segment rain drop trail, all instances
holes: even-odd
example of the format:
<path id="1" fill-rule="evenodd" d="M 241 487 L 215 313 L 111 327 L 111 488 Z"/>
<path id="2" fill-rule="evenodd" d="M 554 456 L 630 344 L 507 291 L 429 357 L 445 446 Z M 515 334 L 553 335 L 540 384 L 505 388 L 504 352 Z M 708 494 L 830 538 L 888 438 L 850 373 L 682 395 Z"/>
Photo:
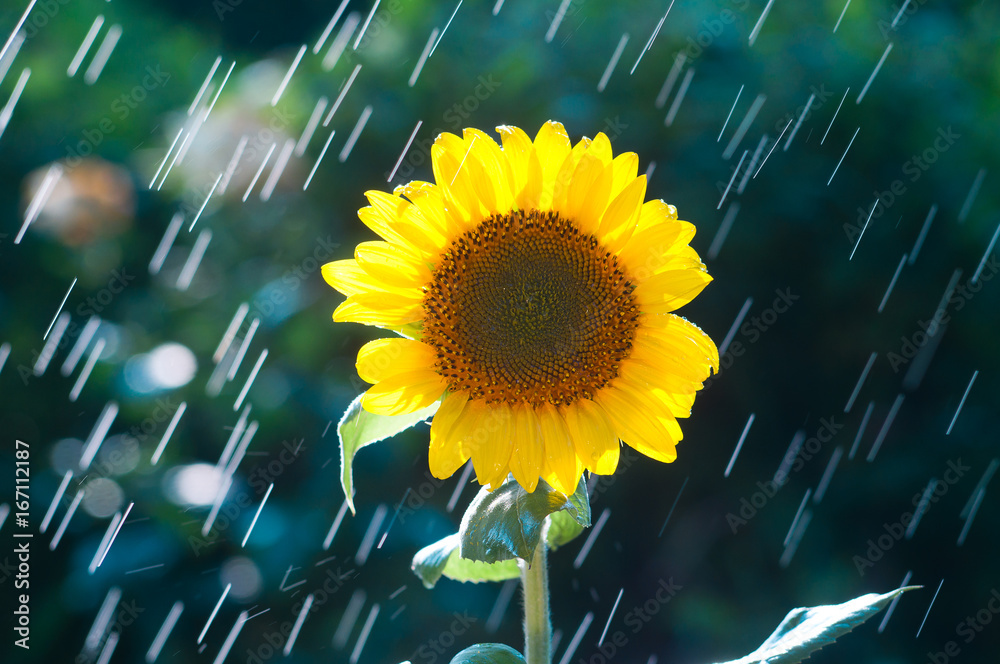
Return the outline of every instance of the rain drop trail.
<path id="1" fill-rule="evenodd" d="M 639 63 L 651 46 L 658 34 L 674 3 L 674 0 L 671 0 L 671 2 L 663 17 L 659 21 L 656 27 L 630 71 L 630 75 L 633 74 Z"/>
<path id="2" fill-rule="evenodd" d="M 351 0 L 342 0 L 341 3 L 315 45 L 311 51 L 314 55 L 319 53 L 350 1 Z"/>
<path id="3" fill-rule="evenodd" d="M 883 54 L 880 59 L 856 100 L 856 104 L 860 104 L 873 81 L 880 70 L 886 58 L 893 46 L 893 42 L 890 42 L 887 46 Z"/>
<path id="4" fill-rule="evenodd" d="M 0 528 L 1 530 L 10 512 L 10 504 L 4 503 L 0 505 Z"/>
<path id="5" fill-rule="evenodd" d="M 295 147 L 295 156 L 302 157 L 310 141 L 329 102 L 326 96 L 321 96 L 318 100 L 310 117 Z"/>
<path id="6" fill-rule="evenodd" d="M 93 85 L 97 81 L 120 38 L 122 34 L 122 29 L 120 25 L 116 24 L 110 27 L 109 30 L 94 56 L 90 65 L 84 73 L 84 82 L 88 85 Z"/>
<path id="7" fill-rule="evenodd" d="M 970 212 L 973 204 L 978 194 L 987 172 L 986 168 L 980 168 L 974 181 L 959 213 L 958 218 L 959 224 L 964 223 Z"/>
<path id="8" fill-rule="evenodd" d="M 245 623 L 249 620 L 247 611 L 242 611 L 235 622 L 214 661 L 213 664 L 223 664 Z"/>
<path id="9" fill-rule="evenodd" d="M 569 664 L 579 645 L 583 637 L 593 620 L 594 616 L 592 612 L 588 612 L 574 634 L 563 655 L 558 664 Z"/>
<path id="10" fill-rule="evenodd" d="M 423 121 L 419 120 L 417 124 L 408 139 L 405 146 L 386 181 L 390 183 L 395 176 L 417 133 L 422 125 Z"/>
<path id="11" fill-rule="evenodd" d="M 196 224 L 199 220 L 219 185 L 225 173 L 221 172 L 217 177 L 207 196 L 190 225 L 188 231 L 191 232 Z"/>
<path id="12" fill-rule="evenodd" d="M 803 430 L 797 430 L 793 436 L 780 464 L 773 477 L 773 483 L 783 485 L 788 477 L 789 471 L 802 445 L 806 438 L 806 432 Z"/>
<path id="13" fill-rule="evenodd" d="M 19 53 L 20 49 L 24 42 L 25 38 L 23 33 L 18 33 L 13 37 L 12 48 L 2 57 L 0 57 L 0 83 L 2 83 L 14 61 Z"/>
<path id="14" fill-rule="evenodd" d="M 877 352 L 873 351 L 870 356 L 844 408 L 844 413 L 849 413 L 865 381 L 867 376 L 877 357 Z"/>
<path id="15" fill-rule="evenodd" d="M 397 518 L 400 510 L 405 503 L 408 496 L 409 496 L 411 490 L 408 486 L 402 498 L 397 506 L 392 518 L 385 530 L 376 547 L 376 548 L 380 550 Z"/>
<path id="16" fill-rule="evenodd" d="M 791 124 L 792 119 L 790 117 L 782 131 L 777 138 L 758 168 L 753 177 L 756 178 L 757 174 L 760 172 L 776 146 L 779 144 L 785 132 Z"/>
<path id="17" fill-rule="evenodd" d="M 61 368 L 61 374 L 68 377 L 72 373 L 79 361 L 82 357 L 94 335 L 99 328 L 101 320 L 98 316 L 92 315 L 84 327 L 66 358 Z M 0 359 L 0 368 L 2 368 L 3 359 Z"/>
<path id="18" fill-rule="evenodd" d="M 923 628 L 932 607 L 938 595 L 943 584 L 943 577 L 940 582 L 922 621 L 917 633 L 916 636 L 918 638 Z"/>
<path id="19" fill-rule="evenodd" d="M 227 381 L 232 381 L 235 377 L 243 360 L 260 322 L 258 317 L 253 318 L 246 334 L 241 343 L 240 347 L 227 375 Z"/>
<path id="20" fill-rule="evenodd" d="M 273 152 L 276 148 L 277 144 L 273 142 L 270 147 L 242 198 L 242 202 L 246 202 L 249 196 L 267 165 Z"/>
<path id="21" fill-rule="evenodd" d="M 243 135 L 238 143 L 233 155 L 223 174 L 222 180 L 219 185 L 218 194 L 224 194 L 235 172 L 247 145 L 249 137 L 247 135 Z"/>
<path id="22" fill-rule="evenodd" d="M 937 333 L 940 322 L 944 315 L 945 309 L 958 282 L 962 274 L 960 267 L 955 269 L 950 279 L 936 309 L 930 325 L 928 325 L 926 332 L 928 336 L 932 336 Z"/>
<path id="23" fill-rule="evenodd" d="M 908 257 L 906 253 L 904 253 L 901 258 L 899 263 L 890 282 L 878 307 L 878 313 L 882 312 L 895 286 L 902 269 Z"/>
<path id="24" fill-rule="evenodd" d="M 116 632 L 111 632 L 108 636 L 103 649 L 96 663 L 97 664 L 108 664 L 113 653 L 117 645 L 119 638 L 119 634 Z"/>
<path id="25" fill-rule="evenodd" d="M 390 617 L 390 621 L 394 621 L 407 607 L 405 604 L 402 606 L 393 613 Z"/>
<path id="26" fill-rule="evenodd" d="M 371 631 L 379 613 L 380 608 L 379 604 L 374 604 L 371 609 L 362 629 L 355 646 L 349 658 L 350 664 L 357 664 Z"/>
<path id="27" fill-rule="evenodd" d="M 883 633 L 886 626 L 896 607 L 901 595 L 898 595 L 893 598 L 888 607 L 886 613 L 877 630 L 879 634 Z M 907 571 L 899 587 L 902 588 L 906 586 L 912 577 L 912 571 Z"/>
<path id="28" fill-rule="evenodd" d="M 333 130 L 330 134 L 308 176 L 303 186 L 303 192 L 307 189 L 328 149 L 337 130 Z"/>
<path id="29" fill-rule="evenodd" d="M 498 0 L 493 9 L 492 12 L 493 15 L 496 16 L 498 15 L 503 5 L 504 1 L 505 0 Z"/>
<path id="30" fill-rule="evenodd" d="M 176 284 L 176 288 L 180 291 L 184 292 L 188 289 L 195 274 L 203 258 L 209 244 L 212 238 L 212 232 L 206 228 L 200 232 L 184 265 L 178 277 Z"/>
<path id="31" fill-rule="evenodd" d="M 991 480 L 996 471 L 1000 465 L 1000 459 L 993 458 L 969 498 L 960 515 L 961 518 L 966 518 L 970 512 L 973 503 L 980 489 L 984 490 Z"/>
<path id="32" fill-rule="evenodd" d="M 323 122 L 324 127 L 328 126 L 349 90 L 361 69 L 362 65 L 356 65 L 348 79 L 341 90 L 331 109 Z"/>
<path id="33" fill-rule="evenodd" d="M 733 137 L 725 149 L 722 156 L 727 160 L 732 157 L 737 147 L 742 140 L 766 100 L 766 95 L 762 94 L 758 94 L 738 128 Z"/>
<path id="34" fill-rule="evenodd" d="M 88 378 L 105 347 L 105 340 L 100 337 L 96 342 L 81 372 L 73 386 L 69 394 L 69 401 L 75 402 L 87 381 Z"/>
<path id="35" fill-rule="evenodd" d="M 977 377 L 979 372 L 977 369 L 973 374 L 963 396 L 953 417 L 945 434 L 949 436 L 962 409 L 973 384 Z"/>
<path id="36" fill-rule="evenodd" d="M 749 35 L 749 47 L 753 46 L 765 20 L 766 20 L 774 0 L 769 0 L 756 24 Z"/>
<path id="37" fill-rule="evenodd" d="M 216 465 L 216 469 L 221 472 L 226 468 L 237 443 L 240 439 L 246 429 L 248 417 L 251 410 L 251 406 L 245 407 L 231 433 Z"/>
<path id="38" fill-rule="evenodd" d="M 212 100 L 201 119 L 201 123 L 205 122 L 216 104 L 236 65 L 235 59 L 231 64 Z"/>
<path id="39" fill-rule="evenodd" d="M 110 401 L 106 405 L 91 432 L 83 449 L 79 463 L 80 470 L 87 470 L 102 443 L 103 443 L 108 432 L 118 412 L 118 406 L 116 402 Z"/>
<path id="40" fill-rule="evenodd" d="M 801 519 L 798 527 L 779 560 L 779 565 L 783 568 L 788 568 L 797 549 L 813 516 L 812 511 L 807 509 Z"/>
<path id="41" fill-rule="evenodd" d="M 231 478 L 244 457 L 251 441 L 258 430 L 259 424 L 256 420 L 250 423 L 242 437 L 232 457 L 227 464 L 224 473 L 227 477 Z"/>
<path id="42" fill-rule="evenodd" d="M 38 217 L 47 202 L 63 173 L 62 167 L 58 164 L 53 164 L 48 170 L 41 184 L 35 194 L 25 213 L 25 218 L 22 226 L 15 240 L 15 244 L 19 244 L 27 229 Z"/>
<path id="43" fill-rule="evenodd" d="M 449 514 L 453 511 L 457 503 L 462 492 L 467 485 L 473 468 L 471 461 L 466 463 L 462 474 L 459 479 L 447 504 L 446 510 Z"/>
<path id="44" fill-rule="evenodd" d="M 264 496 L 242 541 L 241 548 L 245 548 L 247 542 L 255 526 L 261 512 L 273 489 L 274 485 L 272 481 L 266 491 Z"/>
<path id="45" fill-rule="evenodd" d="M 151 465 L 156 465 L 160 458 L 174 431 L 181 417 L 186 410 L 186 402 L 181 402 L 170 421 L 167 428 L 153 454 L 151 461 Z"/>
<path id="46" fill-rule="evenodd" d="M 388 510 L 384 504 L 379 504 L 364 536 L 361 544 L 356 554 L 355 559 L 356 564 L 360 565 L 364 565 L 374 545 L 376 535 L 377 535 L 387 514 Z"/>
<path id="47" fill-rule="evenodd" d="M 103 15 L 98 15 L 94 21 L 68 67 L 67 72 L 68 77 L 74 77 L 90 49 L 105 20 Z"/>
<path id="48" fill-rule="evenodd" d="M 742 194 L 751 177 L 751 173 L 755 173 L 754 168 L 756 166 L 764 147 L 768 141 L 769 135 L 766 133 L 762 135 L 757 147 L 754 152 L 750 162 L 737 189 L 737 194 Z"/>
<path id="49" fill-rule="evenodd" d="M 184 609 L 184 605 L 182 601 L 178 600 L 172 606 L 145 656 L 145 661 L 149 664 L 155 662 Z"/>
<path id="50" fill-rule="evenodd" d="M 686 56 L 684 52 L 679 52 L 676 57 L 672 66 L 655 100 L 655 108 L 662 109 L 665 105 L 670 93 L 674 86 L 686 61 Z"/>
<path id="51" fill-rule="evenodd" d="M 49 545 L 50 550 L 55 550 L 59 543 L 68 525 L 84 496 L 84 492 L 82 489 L 77 492 L 72 501 Z"/>
<path id="52" fill-rule="evenodd" d="M 140 573 L 154 569 L 165 567 L 165 563 L 161 563 L 137 569 L 125 571 L 124 574 L 127 575 Z"/>
<path id="53" fill-rule="evenodd" d="M 723 134 L 729 122 L 737 104 L 745 85 L 741 85 L 741 86 L 731 108 L 717 138 L 717 142 L 720 142 Z"/>
<path id="54" fill-rule="evenodd" d="M 871 450 L 866 458 L 866 462 L 873 462 L 888 432 L 889 428 L 893 422 L 904 400 L 904 396 L 901 392 L 896 398 L 889 412 L 883 425 L 878 434 Z"/>
<path id="55" fill-rule="evenodd" d="M 359 588 L 354 591 L 344 611 L 343 615 L 334 635 L 332 643 L 335 648 L 339 650 L 345 647 L 355 624 L 366 601 L 366 594 L 364 590 Z"/>
<path id="56" fill-rule="evenodd" d="M 499 629 L 500 625 L 515 591 L 519 583 L 517 579 L 510 579 L 505 582 L 501 589 L 489 615 L 485 627 L 487 633 L 493 634 Z"/>
<path id="57" fill-rule="evenodd" d="M 403 592 L 407 589 L 407 585 L 404 584 L 389 595 L 389 600 L 393 600 L 397 597 Z"/>
<path id="58" fill-rule="evenodd" d="M 292 63 L 271 100 L 271 106 L 275 108 L 285 90 L 307 49 L 307 45 L 303 44 L 300 48 Z M 331 23 L 328 29 L 333 27 Z"/>
<path id="59" fill-rule="evenodd" d="M 568 10 L 571 0 L 562 0 L 553 19 L 547 31 L 544 39 L 546 43 L 551 43 L 556 33 Z"/>
<path id="60" fill-rule="evenodd" d="M 658 534 L 658 538 L 661 537 L 678 503 L 682 493 L 686 486 L 691 476 L 685 477 L 685 479 L 678 493 Z"/>
<path id="61" fill-rule="evenodd" d="M 336 534 L 348 510 L 348 501 L 345 499 L 340 508 L 323 542 L 322 547 L 324 551 L 329 549 Z"/>
<path id="62" fill-rule="evenodd" d="M 839 169 L 846 155 L 853 143 L 860 129 L 860 125 L 854 133 L 848 145 L 837 164 L 829 179 L 828 178 L 827 186 L 829 186 Z"/>
<path id="63" fill-rule="evenodd" d="M 923 516 L 929 507 L 932 493 L 939 482 L 936 478 L 931 477 L 926 486 L 916 507 L 912 520 L 908 525 L 904 535 L 907 540 L 912 539 Z"/>
<path id="64" fill-rule="evenodd" d="M 27 8 L 22 15 L 2 49 L 0 49 L 0 61 L 2 61 L 15 38 L 20 31 L 30 13 L 35 5 L 37 0 L 31 0 Z"/>
<path id="65" fill-rule="evenodd" d="M 35 376 L 42 376 L 46 370 L 52 359 L 68 326 L 71 317 L 69 313 L 61 312 L 58 316 L 52 329 L 55 331 L 45 344 L 33 367 L 33 372 Z"/>
<path id="66" fill-rule="evenodd" d="M 733 454 L 724 472 L 724 477 L 728 478 L 739 453 L 755 418 L 755 414 L 751 413 L 740 437 Z"/>
<path id="67" fill-rule="evenodd" d="M 39 531 L 44 534 L 48 527 L 73 475 L 73 470 L 67 470 L 64 475 L 56 492 L 49 506 L 41 524 Z"/>
<path id="68" fill-rule="evenodd" d="M 924 242 L 932 222 L 937 212 L 937 205 L 933 204 L 930 209 L 911 251 L 909 254 L 908 263 L 913 265 L 920 250 Z"/>
<path id="69" fill-rule="evenodd" d="M 656 161 L 651 161 L 647 167 L 645 174 L 646 179 L 648 183 L 652 175 L 655 170 L 656 165 Z"/>
<path id="70" fill-rule="evenodd" d="M 380 0 L 376 0 L 372 7 L 352 47 L 356 52 L 372 19 L 380 3 Z"/>
<path id="71" fill-rule="evenodd" d="M 183 222 L 183 212 L 177 212 L 173 216 L 150 261 L 148 268 L 150 274 L 154 275 L 158 274 L 166 258 L 176 239 Z"/>
<path id="72" fill-rule="evenodd" d="M 973 284 L 977 283 L 980 276 L 985 266 L 987 258 L 988 258 L 997 242 L 998 236 L 1000 236 L 1000 224 L 999 222 L 997 228 L 981 260 L 978 265 L 976 270 L 971 280 L 972 285 Z"/>
<path id="73" fill-rule="evenodd" d="M 870 401 L 862 418 L 859 428 L 848 455 L 848 460 L 853 460 L 874 408 L 874 401 Z"/>
<path id="74" fill-rule="evenodd" d="M 605 508 L 602 512 L 598 520 L 585 541 L 584 544 L 573 563 L 574 569 L 579 569 L 582 565 L 590 551 L 598 535 L 600 534 L 610 515 L 610 508 Z"/>
<path id="75" fill-rule="evenodd" d="M 309 594 L 306 598 L 293 626 L 283 650 L 283 654 L 287 657 L 291 654 L 294 644 L 302 627 L 314 600 L 314 594 Z"/>
<path id="76" fill-rule="evenodd" d="M 449 187 L 453 186 L 456 179 L 458 175 L 461 171 L 471 151 L 478 136 L 474 136 L 456 171 L 448 185 Z"/>
<path id="77" fill-rule="evenodd" d="M 783 546 L 787 547 L 799 523 L 812 492 L 812 488 L 806 490 L 806 492 L 795 515 L 787 533 L 783 541 Z"/>
<path id="78" fill-rule="evenodd" d="M 814 503 L 819 504 L 824 496 L 827 489 L 838 466 L 839 462 L 843 455 L 843 446 L 837 446 L 834 451 L 817 487 L 814 497 Z"/>
<path id="79" fill-rule="evenodd" d="M 168 150 L 156 171 L 148 186 L 148 189 L 152 190 L 160 174 L 174 150 L 180 138 L 185 131 L 185 127 L 183 125 L 178 131 Z"/>
<path id="80" fill-rule="evenodd" d="M 329 71 L 334 68 L 345 50 L 350 40 L 361 21 L 360 15 L 355 11 L 348 15 L 335 40 L 333 41 L 329 50 L 322 61 L 322 66 L 325 71 Z"/>
<path id="81" fill-rule="evenodd" d="M 11 350 L 11 345 L 9 342 L 5 342 L 2 344 L 0 344 L 0 372 L 1 372 L 10 354 Z"/>
<path id="82" fill-rule="evenodd" d="M 196 643 L 201 644 L 206 634 L 218 612 L 221 606 L 231 589 L 232 583 L 228 583 L 224 590 L 197 639 Z"/>
<path id="83" fill-rule="evenodd" d="M 957 546 L 962 546 L 967 536 L 982 500 L 985 494 L 985 487 L 978 490 L 971 508 L 968 515 L 964 526 L 957 540 Z"/>
<path id="84" fill-rule="evenodd" d="M 233 406 L 233 412 L 237 411 L 241 406 L 249 391 L 268 354 L 268 349 L 264 348 L 261 353 L 236 400 Z"/>
<path id="85" fill-rule="evenodd" d="M 110 540 L 104 550 L 97 564 L 98 569 L 103 562 L 128 516 L 135 503 L 131 501 L 124 514 L 118 523 L 116 528 Z"/>
<path id="86" fill-rule="evenodd" d="M 116 512 L 113 516 L 103 537 L 88 568 L 89 574 L 93 575 L 96 571 L 102 558 L 104 553 L 107 549 L 113 536 L 116 532 L 122 518 L 122 512 Z"/>
<path id="87" fill-rule="evenodd" d="M 293 153 L 296 143 L 295 139 L 288 138 L 284 145 L 267 180 L 264 185 L 260 194 L 260 200 L 266 202 L 269 200 L 277 184 Z"/>
<path id="88" fill-rule="evenodd" d="M 668 112 L 664 122 L 665 126 L 671 127 L 683 101 L 694 74 L 694 67 L 687 70 L 679 88 L 678 93 L 673 102 Z"/>
<path id="89" fill-rule="evenodd" d="M 717 210 L 720 209 L 733 184 L 737 175 L 742 167 L 744 161 L 750 150 L 745 150 L 737 166 L 734 170 L 730 180 L 726 188 L 723 193 L 717 206 Z M 716 237 L 717 239 L 722 231 L 721 225 Z M 728 227 L 726 231 L 728 234 Z"/>
<path id="90" fill-rule="evenodd" d="M 15 108 L 30 76 L 31 70 L 26 68 L 22 72 L 7 103 L 0 112 L 0 138 L 2 138 L 5 130 L 9 123 Z M 15 243 L 19 244 L 19 238 Z M 21 232 L 19 236 L 24 234 Z"/>
<path id="91" fill-rule="evenodd" d="M 85 651 L 94 652 L 100 644 L 111 622 L 115 610 L 122 596 L 122 592 L 120 588 L 116 586 L 112 586 L 109 590 L 100 607 L 93 623 L 85 639 L 84 646 Z"/>
<path id="92" fill-rule="evenodd" d="M 433 29 L 408 81 L 408 87 L 413 87 L 418 79 L 421 72 L 429 56 L 438 36 L 438 27 Z"/>
<path id="93" fill-rule="evenodd" d="M 604 629 L 597 644 L 599 648 L 603 645 L 604 639 L 606 635 L 623 594 L 624 588 L 621 588 L 618 594 L 613 607 L 610 613 Z"/>
<path id="94" fill-rule="evenodd" d="M 845 90 L 844 95 L 835 112 L 825 132 L 823 137 L 820 142 L 822 146 L 826 139 L 843 104 L 850 89 L 849 85 Z"/>
<path id="95" fill-rule="evenodd" d="M 192 103 L 189 107 L 187 113 L 188 117 L 192 116 L 200 101 L 206 92 L 210 83 L 222 61 L 222 57 L 220 54 L 215 61 Z"/>
<path id="96" fill-rule="evenodd" d="M 249 305 L 246 303 L 241 303 L 225 332 L 218 346 L 213 354 L 213 362 L 218 364 L 228 350 L 232 343 L 238 330 L 249 311 Z"/>
<path id="97" fill-rule="evenodd" d="M 795 124 L 783 148 L 783 152 L 789 149 L 790 145 L 797 133 L 803 122 L 805 117 L 808 113 L 815 98 L 815 94 L 811 94 L 804 109 Z"/>
<path id="98" fill-rule="evenodd" d="M 372 113 L 373 109 L 372 105 L 367 105 L 363 110 L 359 119 L 347 140 L 338 157 L 339 161 L 342 163 L 346 161 L 355 144 L 369 119 Z"/>
<path id="99" fill-rule="evenodd" d="M 43 337 L 43 341 L 46 339 L 53 328 L 72 290 L 77 282 L 77 278 L 75 277 L 59 306 Z"/>
<path id="100" fill-rule="evenodd" d="M 623 33 L 612 56 L 597 85 L 598 92 L 604 91 L 629 39 L 628 33 Z"/>
<path id="101" fill-rule="evenodd" d="M 895 28 L 899 20 L 909 4 L 910 4 L 910 0 L 905 0 L 905 1 L 894 18 L 891 24 L 890 28 Z"/>
<path id="102" fill-rule="evenodd" d="M 211 529 L 232 484 L 232 478 L 228 473 L 223 475 L 223 479 L 218 489 L 211 509 L 202 528 L 201 533 L 203 537 L 207 536 Z"/>
<path id="103" fill-rule="evenodd" d="M 187 147 L 190 143 L 194 135 L 194 130 L 188 130 L 180 146 L 174 155 L 156 188 L 158 192 L 161 190 L 172 169 L 181 157 L 186 151 Z M 188 129 L 186 127 L 182 129 Z"/>
<path id="104" fill-rule="evenodd" d="M 833 29 L 833 33 L 835 33 L 839 27 L 844 16 L 852 0 L 847 0 L 847 1 Z"/>
<path id="105" fill-rule="evenodd" d="M 849 261 L 852 260 L 855 253 L 860 244 L 860 240 L 861 241 L 871 219 L 874 211 L 879 203 L 879 199 L 876 199 L 870 212 L 862 231 L 859 235 L 858 239 L 849 257 Z M 858 134 L 855 132 L 855 136 Z M 832 181 L 832 175 L 831 178 Z"/>
<path id="106" fill-rule="evenodd" d="M 752 305 L 753 301 L 752 297 L 748 297 L 744 303 L 741 309 L 719 347 L 720 356 L 724 355 L 735 335 L 735 334 Z"/>
<path id="107" fill-rule="evenodd" d="M 429 54 L 428 53 L 428 58 L 432 56 L 437 47 L 443 38 L 445 33 L 451 24 L 462 4 L 463 0 L 459 0 L 458 4 L 444 27 L 441 32 L 437 40 L 434 44 Z"/>

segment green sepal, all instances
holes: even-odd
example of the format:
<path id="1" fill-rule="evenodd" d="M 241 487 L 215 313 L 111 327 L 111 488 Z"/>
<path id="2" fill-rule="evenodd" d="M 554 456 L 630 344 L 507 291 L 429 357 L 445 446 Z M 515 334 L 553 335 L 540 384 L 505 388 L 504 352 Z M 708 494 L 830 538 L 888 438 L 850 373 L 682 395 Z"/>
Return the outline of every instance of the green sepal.
<path id="1" fill-rule="evenodd" d="M 546 540 L 550 549 L 554 550 L 568 543 L 580 535 L 586 527 L 591 526 L 591 511 L 585 478 L 581 478 L 576 491 L 569 498 L 570 503 L 575 507 L 575 511 L 564 510 L 552 514 L 549 518 L 549 527 L 546 534 Z"/>
<path id="2" fill-rule="evenodd" d="M 354 514 L 355 510 L 353 502 L 353 459 L 358 450 L 365 446 L 384 440 L 433 416 L 440 404 L 440 400 L 429 406 L 411 413 L 395 416 L 378 415 L 364 410 L 361 405 L 364 393 L 352 401 L 338 424 L 338 434 L 341 452 L 341 482 L 348 505 Z"/>
<path id="3" fill-rule="evenodd" d="M 427 588 L 432 588 L 442 576 L 458 581 L 475 583 L 495 581 L 503 581 L 519 577 L 519 570 L 516 560 L 507 560 L 494 563 L 488 563 L 466 559 L 459 556 L 460 539 L 458 534 L 454 534 L 422 549 L 414 556 L 411 567 Z"/>
<path id="4" fill-rule="evenodd" d="M 508 646 L 502 644 L 488 643 L 473 645 L 461 651 L 451 660 L 450 664 L 525 664 L 525 660 L 521 653 Z"/>

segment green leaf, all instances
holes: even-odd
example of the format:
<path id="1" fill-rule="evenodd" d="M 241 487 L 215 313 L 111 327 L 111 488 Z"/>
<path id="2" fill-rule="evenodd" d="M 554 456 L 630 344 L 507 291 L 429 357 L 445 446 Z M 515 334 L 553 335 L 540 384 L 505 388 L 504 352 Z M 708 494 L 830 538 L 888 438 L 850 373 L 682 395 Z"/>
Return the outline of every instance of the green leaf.
<path id="1" fill-rule="evenodd" d="M 352 401 L 338 424 L 338 434 L 340 442 L 342 461 L 341 483 L 350 509 L 354 514 L 355 510 L 353 502 L 353 474 L 352 469 L 353 459 L 358 450 L 365 446 L 384 440 L 421 422 L 432 416 L 436 412 L 440 402 L 411 413 L 395 416 L 376 415 L 365 410 L 361 407 L 362 394 Z"/>
<path id="2" fill-rule="evenodd" d="M 454 534 L 420 550 L 413 558 L 412 569 L 427 588 L 432 588 L 442 576 L 458 581 L 477 583 L 487 581 L 504 581 L 520 576 L 516 560 L 509 560 L 493 563 L 488 563 L 464 559 L 459 554 L 460 539 L 458 534 Z"/>
<path id="3" fill-rule="evenodd" d="M 883 594 L 868 594 L 838 605 L 828 605 L 809 608 L 797 608 L 788 613 L 775 631 L 756 651 L 746 657 L 723 664 L 799 664 L 814 652 L 850 631 L 876 614 L 902 593 L 921 586 L 908 586 Z"/>
<path id="4" fill-rule="evenodd" d="M 533 493 L 528 493 L 515 481 L 509 480 L 492 492 L 485 487 L 477 494 L 464 515 L 459 532 L 461 540 L 460 555 L 467 559 L 491 563 L 515 558 L 530 559 L 539 541 L 545 518 L 551 514 L 565 510 L 571 514 L 580 524 L 589 523 L 589 504 L 585 510 L 565 495 L 541 480 Z"/>
<path id="5" fill-rule="evenodd" d="M 502 644 L 488 643 L 471 646 L 461 651 L 451 660 L 450 664 L 525 664 L 525 660 L 521 653 L 508 646 Z"/>
<path id="6" fill-rule="evenodd" d="M 582 533 L 585 528 L 591 526 L 591 512 L 587 490 L 587 486 L 585 481 L 582 477 L 579 484 L 573 495 L 569 496 L 569 501 L 575 507 L 574 511 L 565 510 L 552 514 L 549 519 L 549 527 L 545 537 L 550 549 L 554 550 L 570 542 Z"/>

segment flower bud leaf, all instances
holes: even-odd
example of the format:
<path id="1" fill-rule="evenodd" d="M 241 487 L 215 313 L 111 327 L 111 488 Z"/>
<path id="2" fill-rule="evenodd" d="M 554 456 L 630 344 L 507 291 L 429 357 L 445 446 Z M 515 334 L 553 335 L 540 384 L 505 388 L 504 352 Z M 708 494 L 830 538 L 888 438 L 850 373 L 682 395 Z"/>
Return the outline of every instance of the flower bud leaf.
<path id="1" fill-rule="evenodd" d="M 450 664 L 525 664 L 525 660 L 521 653 L 506 645 L 491 643 L 473 645 L 461 651 L 451 660 Z"/>
<path id="2" fill-rule="evenodd" d="M 459 555 L 460 539 L 458 534 L 453 534 L 420 550 L 413 558 L 412 569 L 427 588 L 432 588 L 442 576 L 458 581 L 475 583 L 493 581 L 503 581 L 520 577 L 516 560 L 508 560 L 495 563 L 487 563 L 465 559 Z"/>

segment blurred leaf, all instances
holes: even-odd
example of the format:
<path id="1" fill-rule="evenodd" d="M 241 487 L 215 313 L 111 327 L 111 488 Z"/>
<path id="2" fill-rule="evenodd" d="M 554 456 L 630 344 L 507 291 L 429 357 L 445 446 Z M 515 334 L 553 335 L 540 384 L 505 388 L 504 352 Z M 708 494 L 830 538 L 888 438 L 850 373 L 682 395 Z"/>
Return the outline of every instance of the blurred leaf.
<path id="1" fill-rule="evenodd" d="M 550 548 L 554 550 L 570 542 L 582 533 L 585 528 L 591 526 L 591 512 L 585 479 L 581 478 L 580 482 L 575 492 L 569 498 L 570 503 L 576 508 L 574 512 L 567 510 L 557 512 L 551 515 L 549 521 L 549 527 L 546 534 L 546 540 Z"/>
<path id="2" fill-rule="evenodd" d="M 790 612 L 766 641 L 753 654 L 724 664 L 755 664 L 765 662 L 769 664 L 799 664 L 814 652 L 850 631 L 877 613 L 902 593 L 921 586 L 908 586 L 883 594 L 868 594 L 838 605 L 827 605 L 809 608 L 796 608 Z"/>
<path id="3" fill-rule="evenodd" d="M 420 550 L 413 558 L 412 567 L 414 572 L 422 581 L 427 588 L 432 588 L 442 576 L 458 581 L 475 583 L 491 581 L 505 581 L 519 576 L 519 569 L 515 560 L 508 560 L 495 563 L 487 563 L 465 559 L 459 555 L 460 539 L 458 534 L 454 534 Z"/>
<path id="4" fill-rule="evenodd" d="M 528 493 L 515 481 L 508 480 L 492 493 L 484 486 L 471 503 L 463 518 L 459 533 L 461 540 L 461 554 L 463 558 L 491 563 L 514 558 L 530 559 L 539 541 L 544 520 L 548 515 L 565 510 L 581 525 L 589 524 L 589 504 L 586 509 L 541 480 L 533 493 Z"/>
<path id="5" fill-rule="evenodd" d="M 471 646 L 461 651 L 452 659 L 450 664 L 525 664 L 525 660 L 521 653 L 506 645 L 490 643 Z"/>
<path id="6" fill-rule="evenodd" d="M 412 413 L 395 416 L 377 415 L 364 410 L 361 405 L 363 394 L 353 400 L 345 412 L 338 425 L 338 434 L 340 442 L 342 470 L 341 477 L 342 486 L 350 509 L 354 514 L 353 493 L 353 475 L 352 471 L 353 459 L 358 450 L 365 446 L 384 440 L 417 424 L 432 416 L 438 409 L 440 401 Z"/>

